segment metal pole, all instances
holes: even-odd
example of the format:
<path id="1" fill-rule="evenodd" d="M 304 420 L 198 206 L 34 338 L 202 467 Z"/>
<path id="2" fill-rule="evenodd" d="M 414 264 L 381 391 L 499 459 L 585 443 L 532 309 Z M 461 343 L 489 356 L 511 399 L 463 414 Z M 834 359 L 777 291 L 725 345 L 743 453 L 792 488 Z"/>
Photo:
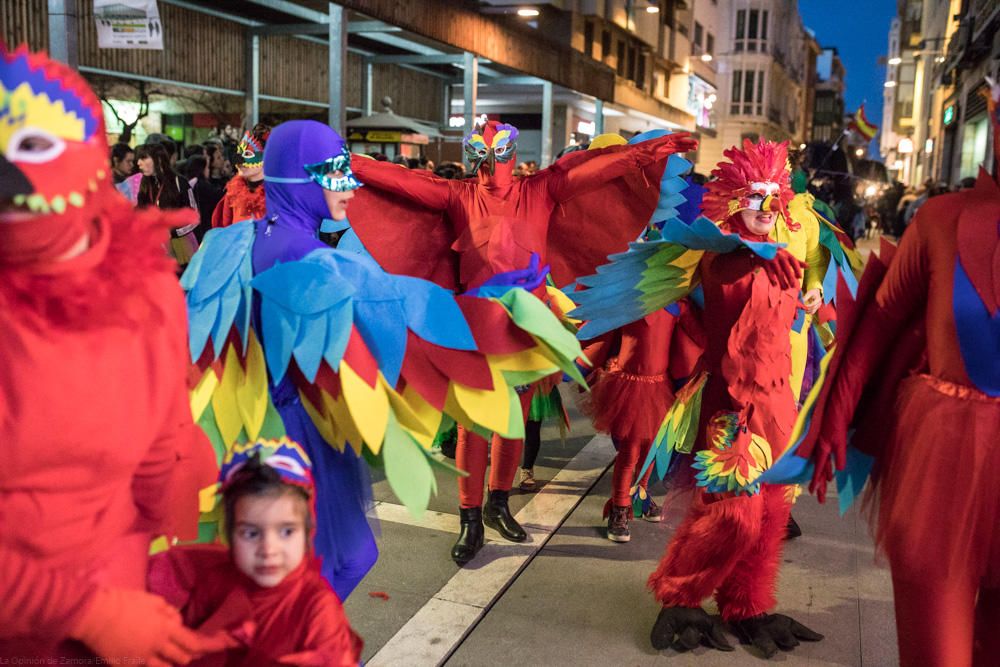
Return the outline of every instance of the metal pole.
<path id="1" fill-rule="evenodd" d="M 259 122 L 260 93 L 260 36 L 256 34 L 248 34 L 247 41 L 247 53 L 246 62 L 247 92 L 245 100 L 247 123 L 250 129 Z"/>
<path id="2" fill-rule="evenodd" d="M 73 0 L 48 0 L 48 31 L 49 53 L 52 58 L 66 63 L 75 70 L 79 67 L 78 19 L 76 8 L 77 3 Z"/>
<path id="3" fill-rule="evenodd" d="M 346 20 L 343 7 L 331 2 L 329 6 L 328 59 L 329 106 L 328 115 L 328 125 L 339 131 L 344 130 L 345 122 L 344 75 L 343 69 L 346 58 Z"/>
<path id="4" fill-rule="evenodd" d="M 373 72 L 374 64 L 371 57 L 364 58 L 364 69 L 365 73 L 364 84 L 364 115 L 369 117 L 373 112 Z"/>
<path id="5" fill-rule="evenodd" d="M 478 79 L 478 57 L 470 52 L 464 52 L 464 59 L 463 89 L 464 97 L 464 102 L 463 111 L 465 123 L 464 132 L 470 132 L 474 127 L 474 122 L 476 114 Z"/>
<path id="6" fill-rule="evenodd" d="M 597 99 L 595 102 L 595 136 L 604 133 L 604 107 L 603 100 Z"/>
<path id="7" fill-rule="evenodd" d="M 448 128 L 450 120 L 451 112 L 452 86 L 449 82 L 443 85 L 443 103 L 441 123 L 442 127 Z"/>
<path id="8" fill-rule="evenodd" d="M 552 157 L 552 132 L 553 110 L 553 84 L 549 81 L 544 81 L 542 85 L 542 113 L 541 146 L 540 167 L 545 168 L 551 163 Z"/>

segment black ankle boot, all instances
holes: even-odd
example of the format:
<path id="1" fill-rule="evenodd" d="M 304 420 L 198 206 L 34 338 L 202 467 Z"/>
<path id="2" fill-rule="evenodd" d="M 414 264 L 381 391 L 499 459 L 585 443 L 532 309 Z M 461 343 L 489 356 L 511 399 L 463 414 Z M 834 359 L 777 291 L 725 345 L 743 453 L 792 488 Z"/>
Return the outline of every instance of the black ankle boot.
<path id="1" fill-rule="evenodd" d="M 527 534 L 510 513 L 508 502 L 509 491 L 490 490 L 489 497 L 483 513 L 484 523 L 500 532 L 505 539 L 516 542 L 524 542 L 527 538 Z"/>
<path id="2" fill-rule="evenodd" d="M 482 547 L 484 542 L 484 532 L 482 510 L 479 506 L 472 508 L 460 508 L 460 517 L 461 525 L 459 537 L 451 551 L 451 557 L 459 565 L 463 565 L 471 561 Z"/>

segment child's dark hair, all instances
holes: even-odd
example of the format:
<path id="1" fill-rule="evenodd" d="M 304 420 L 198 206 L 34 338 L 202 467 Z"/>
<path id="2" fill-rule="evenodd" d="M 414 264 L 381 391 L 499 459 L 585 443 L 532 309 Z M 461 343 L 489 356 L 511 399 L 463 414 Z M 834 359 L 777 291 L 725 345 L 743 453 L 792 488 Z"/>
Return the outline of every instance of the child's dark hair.
<path id="1" fill-rule="evenodd" d="M 222 490 L 224 517 L 224 526 L 227 542 L 231 543 L 233 530 L 235 526 L 235 509 L 239 499 L 248 496 L 264 496 L 277 497 L 288 493 L 302 499 L 306 507 L 305 518 L 305 531 L 307 536 L 312 535 L 313 523 L 310 495 L 306 489 L 292 484 L 285 483 L 279 473 L 273 468 L 261 462 L 258 455 L 254 455 L 242 467 L 235 471 Z"/>

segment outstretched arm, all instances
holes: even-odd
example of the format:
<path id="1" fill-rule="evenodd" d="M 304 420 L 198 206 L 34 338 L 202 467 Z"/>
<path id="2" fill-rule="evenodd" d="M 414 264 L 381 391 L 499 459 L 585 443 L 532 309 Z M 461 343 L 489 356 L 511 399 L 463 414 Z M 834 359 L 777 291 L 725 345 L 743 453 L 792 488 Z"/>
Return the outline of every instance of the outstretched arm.
<path id="1" fill-rule="evenodd" d="M 386 190 L 414 202 L 431 211 L 443 212 L 448 204 L 450 193 L 449 181 L 423 171 L 410 170 L 404 167 L 384 161 L 380 161 L 354 154 L 351 161 L 351 169 L 363 184 L 382 190 Z"/>
<path id="2" fill-rule="evenodd" d="M 686 152 L 695 148 L 697 142 L 686 134 L 672 134 L 631 145 L 612 146 L 604 148 L 573 153 L 538 174 L 547 180 L 547 189 L 554 200 L 562 202 L 628 173 L 666 159 L 672 154 Z"/>

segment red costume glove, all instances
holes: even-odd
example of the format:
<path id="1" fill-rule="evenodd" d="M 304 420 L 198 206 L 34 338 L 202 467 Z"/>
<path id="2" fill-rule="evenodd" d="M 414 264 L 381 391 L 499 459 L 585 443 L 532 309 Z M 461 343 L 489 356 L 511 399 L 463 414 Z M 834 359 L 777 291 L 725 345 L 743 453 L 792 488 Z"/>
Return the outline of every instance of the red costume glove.
<path id="1" fill-rule="evenodd" d="M 800 285 L 803 271 L 807 264 L 797 259 L 785 249 L 780 248 L 774 259 L 763 263 L 763 267 L 773 285 L 779 286 L 783 290 Z"/>
<path id="2" fill-rule="evenodd" d="M 192 659 L 239 645 L 227 634 L 221 633 L 208 637 L 184 627 L 179 611 L 160 597 L 143 591 L 111 588 L 99 590 L 90 605 L 69 635 L 84 643 L 98 656 L 108 659 L 118 659 L 127 656 L 153 667 L 167 667 L 172 664 L 188 664 Z"/>

